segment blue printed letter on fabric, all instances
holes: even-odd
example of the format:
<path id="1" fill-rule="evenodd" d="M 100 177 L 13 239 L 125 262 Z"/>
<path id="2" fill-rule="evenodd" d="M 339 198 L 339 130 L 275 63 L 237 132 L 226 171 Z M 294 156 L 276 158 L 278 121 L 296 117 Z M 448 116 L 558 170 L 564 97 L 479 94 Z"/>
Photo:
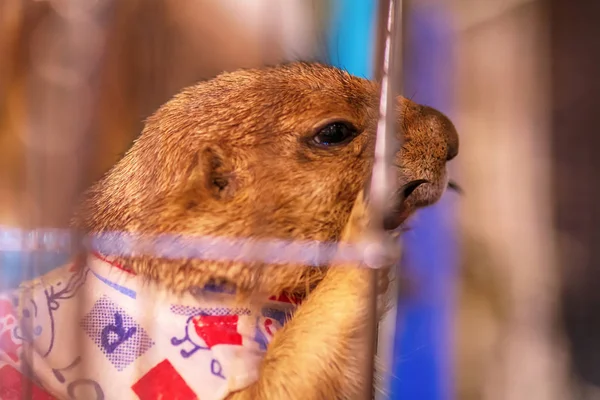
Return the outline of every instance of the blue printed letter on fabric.
<path id="1" fill-rule="evenodd" d="M 107 296 L 102 296 L 94 305 L 90 312 L 81 320 L 81 326 L 88 335 L 105 355 L 118 371 L 123 370 L 154 345 L 154 343 L 144 329 L 135 322 L 133 318 L 122 309 L 110 300 Z"/>

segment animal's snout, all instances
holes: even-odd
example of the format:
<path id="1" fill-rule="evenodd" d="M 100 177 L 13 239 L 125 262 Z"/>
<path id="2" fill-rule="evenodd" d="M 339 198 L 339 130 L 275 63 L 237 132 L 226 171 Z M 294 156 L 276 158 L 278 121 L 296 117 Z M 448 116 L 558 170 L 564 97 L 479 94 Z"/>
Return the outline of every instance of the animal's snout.
<path id="1" fill-rule="evenodd" d="M 447 146 L 448 144 L 446 160 L 449 161 L 456 157 L 458 155 L 459 149 L 459 142 L 457 133 L 453 125 L 452 124 L 452 128 L 448 138 L 448 141 Z"/>
<path id="2" fill-rule="evenodd" d="M 446 161 L 450 161 L 458 155 L 459 149 L 459 140 L 457 132 L 453 124 L 444 114 L 433 108 L 427 106 L 423 106 L 421 111 L 422 115 L 427 122 L 432 132 L 437 134 L 441 134 L 446 145 Z"/>

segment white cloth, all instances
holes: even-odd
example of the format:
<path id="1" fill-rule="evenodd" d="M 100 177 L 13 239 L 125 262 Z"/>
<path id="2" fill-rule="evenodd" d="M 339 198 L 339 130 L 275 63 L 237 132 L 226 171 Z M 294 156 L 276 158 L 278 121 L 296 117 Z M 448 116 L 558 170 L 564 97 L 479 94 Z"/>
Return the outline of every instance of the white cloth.
<path id="1" fill-rule="evenodd" d="M 257 381 L 260 361 L 274 332 L 281 327 L 295 307 L 293 299 L 271 299 L 255 306 L 234 304 L 234 295 L 211 288 L 179 296 L 126 271 L 100 256 L 90 256 L 85 266 L 67 265 L 21 286 L 18 290 L 0 295 L 0 373 L 3 366 L 10 366 L 31 376 L 47 392 L 59 399 L 101 399 L 112 400 L 141 399 L 218 400 Z"/>

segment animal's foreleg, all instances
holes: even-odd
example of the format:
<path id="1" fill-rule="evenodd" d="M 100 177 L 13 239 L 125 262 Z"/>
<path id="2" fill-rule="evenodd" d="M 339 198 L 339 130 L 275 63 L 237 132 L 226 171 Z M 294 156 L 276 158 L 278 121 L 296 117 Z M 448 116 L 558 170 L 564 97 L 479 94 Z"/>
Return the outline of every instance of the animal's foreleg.
<path id="1" fill-rule="evenodd" d="M 368 357 L 366 341 L 367 333 L 365 324 L 369 307 L 369 277 L 374 271 L 351 264 L 337 266 L 329 269 L 324 279 L 299 308 L 294 316 L 276 336 L 270 345 L 261 366 L 260 377 L 255 384 L 230 396 L 228 400 L 255 399 L 286 399 L 290 400 L 335 399 L 353 398 L 359 393 L 364 384 L 361 369 Z M 342 237 L 343 242 L 357 242 L 365 224 L 365 208 L 360 194 Z"/>

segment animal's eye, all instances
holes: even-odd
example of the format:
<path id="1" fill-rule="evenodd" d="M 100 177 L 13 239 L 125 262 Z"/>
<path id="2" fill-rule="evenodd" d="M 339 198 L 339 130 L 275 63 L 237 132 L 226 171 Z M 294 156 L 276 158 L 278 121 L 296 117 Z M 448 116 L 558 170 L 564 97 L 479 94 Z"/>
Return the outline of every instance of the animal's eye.
<path id="1" fill-rule="evenodd" d="M 352 127 L 342 122 L 336 122 L 328 125 L 323 128 L 314 136 L 313 141 L 320 146 L 336 146 L 345 144 L 351 141 L 356 135 L 356 130 Z"/>

